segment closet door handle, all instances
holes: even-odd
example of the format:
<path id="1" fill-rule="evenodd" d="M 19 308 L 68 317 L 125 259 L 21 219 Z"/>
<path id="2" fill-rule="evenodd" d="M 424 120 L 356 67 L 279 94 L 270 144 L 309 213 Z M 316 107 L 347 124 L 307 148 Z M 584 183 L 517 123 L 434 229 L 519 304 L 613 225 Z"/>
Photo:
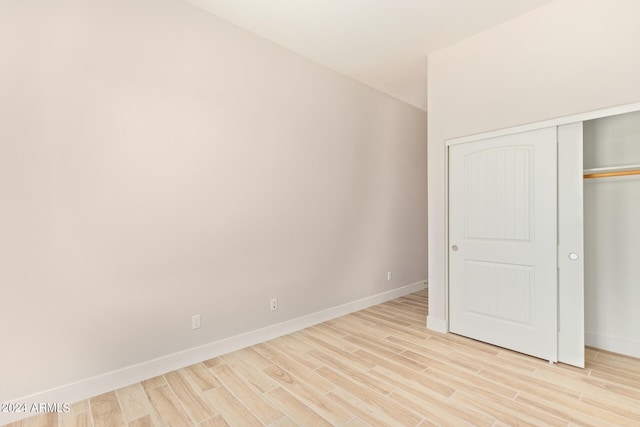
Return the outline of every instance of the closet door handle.
<path id="1" fill-rule="evenodd" d="M 579 257 L 577 253 L 570 253 L 569 255 L 569 259 L 573 260 L 577 260 Z"/>
<path id="2" fill-rule="evenodd" d="M 452 245 L 451 249 L 453 250 L 451 251 L 458 251 L 458 246 L 456 245 Z"/>

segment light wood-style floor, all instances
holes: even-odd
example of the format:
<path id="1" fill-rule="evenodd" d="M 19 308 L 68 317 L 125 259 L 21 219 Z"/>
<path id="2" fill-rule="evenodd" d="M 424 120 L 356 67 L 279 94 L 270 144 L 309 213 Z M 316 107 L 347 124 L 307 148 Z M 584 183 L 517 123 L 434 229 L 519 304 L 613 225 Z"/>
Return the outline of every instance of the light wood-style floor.
<path id="1" fill-rule="evenodd" d="M 640 426 L 640 360 L 587 348 L 587 367 L 583 370 L 561 364 L 557 365 L 454 335 L 431 332 L 424 328 L 428 297 L 423 291 L 312 327 L 299 332 L 201 363 L 75 404 L 69 414 L 38 416 L 16 423 L 10 427 L 55 426 L 203 426 L 376 426 L 380 425 L 403 426 L 512 426 L 516 425 L 573 426 Z"/>

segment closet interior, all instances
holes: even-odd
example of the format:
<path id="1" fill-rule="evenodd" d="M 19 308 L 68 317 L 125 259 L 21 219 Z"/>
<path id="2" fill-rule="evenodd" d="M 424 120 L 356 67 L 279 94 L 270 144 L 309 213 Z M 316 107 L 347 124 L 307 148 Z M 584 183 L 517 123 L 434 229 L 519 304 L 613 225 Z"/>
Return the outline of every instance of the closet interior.
<path id="1" fill-rule="evenodd" d="M 586 121 L 583 125 L 584 197 L 584 254 L 585 306 L 585 341 L 587 345 L 640 358 L 640 111 Z"/>

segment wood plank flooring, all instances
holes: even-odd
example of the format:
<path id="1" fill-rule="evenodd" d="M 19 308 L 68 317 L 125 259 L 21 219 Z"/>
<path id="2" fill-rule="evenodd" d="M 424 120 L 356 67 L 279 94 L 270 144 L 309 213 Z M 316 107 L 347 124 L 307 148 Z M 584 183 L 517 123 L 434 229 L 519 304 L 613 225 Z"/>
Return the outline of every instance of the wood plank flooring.
<path id="1" fill-rule="evenodd" d="M 451 334 L 440 334 L 426 330 L 427 294 L 422 291 L 273 340 L 74 404 L 69 414 L 48 414 L 13 423 L 10 427 L 195 426 L 207 427 L 222 426 L 494 426 L 640 426 L 640 360 L 587 348 L 587 367 L 583 370 L 561 364 L 557 365 Z"/>

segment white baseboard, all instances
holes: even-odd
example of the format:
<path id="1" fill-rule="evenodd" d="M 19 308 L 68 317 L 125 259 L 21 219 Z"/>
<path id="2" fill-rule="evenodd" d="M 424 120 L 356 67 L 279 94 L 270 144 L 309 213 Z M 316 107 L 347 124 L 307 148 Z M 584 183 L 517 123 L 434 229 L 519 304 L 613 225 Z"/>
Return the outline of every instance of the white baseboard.
<path id="1" fill-rule="evenodd" d="M 342 316 L 427 288 L 427 281 L 420 281 L 406 286 L 347 303 L 300 317 L 193 348 L 83 380 L 21 398 L 10 400 L 15 403 L 24 403 L 28 410 L 33 404 L 46 403 L 72 403 L 114 390 L 212 358 L 263 342 Z M 35 415 L 27 410 L 27 413 L 0 413 L 0 426 Z"/>
<path id="2" fill-rule="evenodd" d="M 585 344 L 588 346 L 629 356 L 640 358 L 640 341 L 634 341 L 623 338 L 589 332 L 585 332 Z"/>
<path id="3" fill-rule="evenodd" d="M 448 326 L 448 322 L 444 319 L 439 318 L 435 318 L 431 316 L 427 316 L 426 325 L 427 329 L 438 332 L 445 333 L 449 332 Z"/>

